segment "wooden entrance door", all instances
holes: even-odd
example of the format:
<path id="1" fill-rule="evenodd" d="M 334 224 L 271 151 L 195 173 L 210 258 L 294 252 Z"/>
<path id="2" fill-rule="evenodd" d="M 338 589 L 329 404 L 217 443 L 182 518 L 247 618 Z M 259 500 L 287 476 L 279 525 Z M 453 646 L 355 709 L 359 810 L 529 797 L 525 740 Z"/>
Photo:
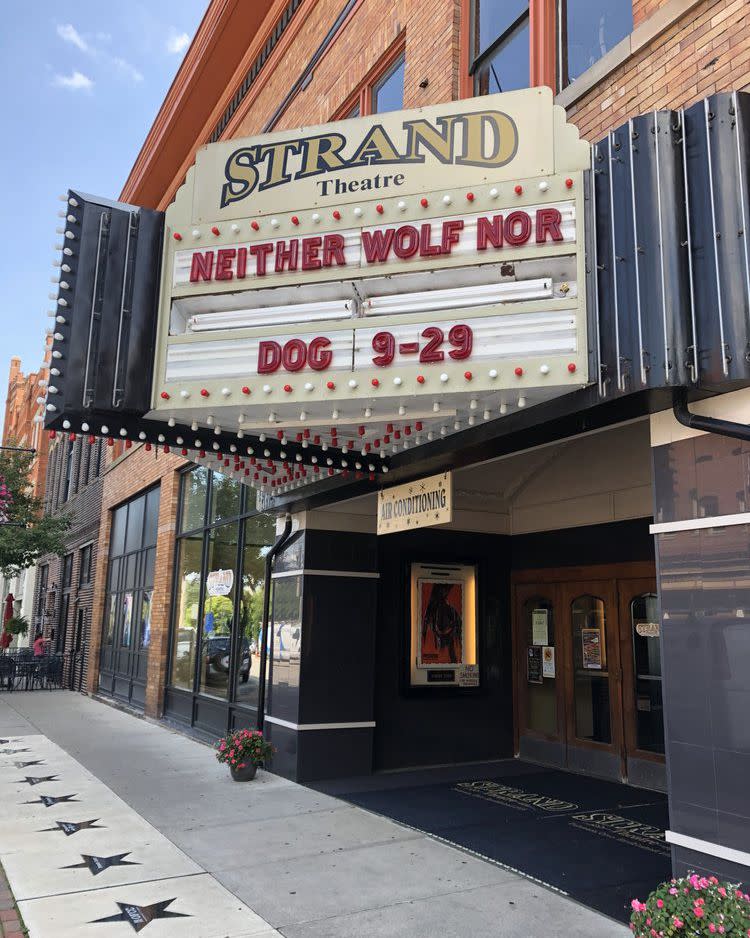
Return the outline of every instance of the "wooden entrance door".
<path id="1" fill-rule="evenodd" d="M 624 564 L 618 565 L 519 572 L 514 588 L 514 626 L 517 751 L 522 757 L 605 777 L 620 778 L 646 787 L 661 788 L 665 786 L 661 708 L 661 684 L 656 587 L 652 564 Z"/>

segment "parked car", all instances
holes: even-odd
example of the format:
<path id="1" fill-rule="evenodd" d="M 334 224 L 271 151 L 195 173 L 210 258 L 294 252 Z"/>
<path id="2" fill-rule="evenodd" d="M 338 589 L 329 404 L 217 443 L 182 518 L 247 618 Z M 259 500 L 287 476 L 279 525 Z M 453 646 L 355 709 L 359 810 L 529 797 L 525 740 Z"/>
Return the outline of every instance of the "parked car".
<path id="1" fill-rule="evenodd" d="M 206 657 L 209 676 L 212 672 L 223 675 L 228 674 L 230 666 L 231 640 L 231 635 L 223 635 L 206 639 Z M 243 638 L 241 647 L 242 653 L 242 659 L 240 669 L 240 679 L 242 683 L 248 683 L 252 664 L 251 659 L 249 643 L 247 639 Z"/>

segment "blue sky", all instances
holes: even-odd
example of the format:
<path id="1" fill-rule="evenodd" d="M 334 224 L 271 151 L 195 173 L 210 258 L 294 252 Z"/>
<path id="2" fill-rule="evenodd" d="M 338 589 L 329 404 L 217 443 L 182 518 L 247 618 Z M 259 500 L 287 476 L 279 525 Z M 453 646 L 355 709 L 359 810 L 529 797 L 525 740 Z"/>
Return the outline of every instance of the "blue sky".
<path id="1" fill-rule="evenodd" d="M 24 371 L 36 370 L 40 363 L 49 302 L 58 210 L 63 206 L 56 197 L 69 187 L 116 199 L 208 4 L 208 0 L 128 0 L 125 4 L 106 0 L 69 0 L 68 4 L 43 0 L 7 3 L 0 38 L 0 86 L 2 93 L 0 164 L 2 239 L 0 266 L 0 422 L 3 414 L 10 356 L 20 355 Z"/>

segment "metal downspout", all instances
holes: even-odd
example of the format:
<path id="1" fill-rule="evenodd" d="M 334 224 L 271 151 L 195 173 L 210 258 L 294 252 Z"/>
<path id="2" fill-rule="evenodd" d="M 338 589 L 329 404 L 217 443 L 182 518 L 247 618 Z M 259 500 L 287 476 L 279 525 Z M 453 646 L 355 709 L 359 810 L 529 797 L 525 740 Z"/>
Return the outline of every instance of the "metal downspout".
<path id="1" fill-rule="evenodd" d="M 750 426 L 717 418 L 695 414 L 688 409 L 687 400 L 687 388 L 681 387 L 675 389 L 673 399 L 673 412 L 676 419 L 683 425 L 692 429 L 713 433 L 746 441 L 750 441 Z"/>

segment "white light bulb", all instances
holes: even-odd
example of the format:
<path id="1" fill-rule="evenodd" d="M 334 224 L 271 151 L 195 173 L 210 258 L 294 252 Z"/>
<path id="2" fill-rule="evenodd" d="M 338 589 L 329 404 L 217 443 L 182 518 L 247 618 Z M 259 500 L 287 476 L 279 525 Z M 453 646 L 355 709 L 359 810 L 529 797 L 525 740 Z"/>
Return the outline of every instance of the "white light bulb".
<path id="1" fill-rule="evenodd" d="M 394 385 L 398 387 L 402 384 L 402 378 L 397 376 L 393 380 Z"/>
<path id="2" fill-rule="evenodd" d="M 175 421 L 174 417 L 170 417 L 168 420 L 168 426 L 170 427 L 174 427 L 175 425 Z"/>
<path id="3" fill-rule="evenodd" d="M 399 405 L 398 412 L 399 416 L 404 416 L 406 412 L 406 409 L 404 405 L 402 404 L 403 405 Z"/>
<path id="4" fill-rule="evenodd" d="M 358 206 L 354 208 L 353 213 L 356 217 L 361 217 L 363 212 L 362 213 L 362 209 Z"/>
<path id="5" fill-rule="evenodd" d="M 279 223 L 278 219 L 274 218 L 272 218 L 270 223 L 273 228 L 277 228 L 279 227 Z"/>
<path id="6" fill-rule="evenodd" d="M 518 400 L 518 408 L 522 408 L 526 406 L 526 401 L 525 397 L 521 396 L 520 396 Z"/>
<path id="7" fill-rule="evenodd" d="M 54 376 L 58 376 L 61 374 L 58 368 L 50 368 L 50 374 Z"/>
<path id="8" fill-rule="evenodd" d="M 317 212 L 313 212 L 311 217 L 313 222 L 315 223 L 319 222 L 321 217 L 319 213 Z"/>
<path id="9" fill-rule="evenodd" d="M 449 377 L 447 373 L 442 373 L 440 376 L 440 380 L 442 383 L 446 383 L 449 379 Z"/>
<path id="10" fill-rule="evenodd" d="M 201 237 L 201 233 L 200 229 L 196 228 L 192 230 L 192 234 L 193 238 L 198 239 Z"/>
<path id="11" fill-rule="evenodd" d="M 543 180 L 539 182 L 538 187 L 540 191 L 545 192 L 549 189 L 549 183 L 545 180 Z"/>
<path id="12" fill-rule="evenodd" d="M 314 389 L 314 385 L 310 382 L 306 382 L 304 386 L 304 389 L 309 392 L 313 390 Z"/>
<path id="13" fill-rule="evenodd" d="M 495 187 L 494 187 L 489 190 L 489 195 L 492 199 L 496 199 L 497 198 L 499 194 L 499 190 Z"/>
<path id="14" fill-rule="evenodd" d="M 499 411 L 501 415 L 505 415 L 507 412 L 507 404 L 503 401 L 500 405 Z"/>
<path id="15" fill-rule="evenodd" d="M 89 428 L 89 424 L 85 422 L 81 424 L 81 427 L 83 432 L 88 432 Z"/>
<path id="16" fill-rule="evenodd" d="M 472 399 L 470 402 L 470 409 L 472 410 L 476 410 L 478 406 L 478 402 L 477 399 Z"/>
<path id="17" fill-rule="evenodd" d="M 107 426 L 106 425 L 102 425 L 101 429 L 101 433 L 105 435 L 108 434 L 109 430 Z"/>
<path id="18" fill-rule="evenodd" d="M 138 436 L 141 441 L 145 441 L 146 439 L 146 433 L 142 431 L 140 432 L 139 432 Z"/>
<path id="19" fill-rule="evenodd" d="M 238 233 L 240 229 L 240 227 L 237 223 L 233 223 L 230 227 L 230 230 L 234 233 Z"/>
<path id="20" fill-rule="evenodd" d="M 497 369 L 492 368 L 488 373 L 489 377 L 492 379 L 496 379 L 498 375 L 498 373 Z"/>
<path id="21" fill-rule="evenodd" d="M 64 420 L 62 424 L 63 428 L 67 430 L 70 429 L 71 424 L 69 420 Z"/>
<path id="22" fill-rule="evenodd" d="M 353 378 L 348 381 L 348 385 L 351 389 L 355 389 L 358 385 L 358 382 Z"/>
<path id="23" fill-rule="evenodd" d="M 266 394 L 270 393 L 272 389 L 270 385 L 266 384 L 264 384 L 262 389 Z"/>
<path id="24" fill-rule="evenodd" d="M 545 375 L 549 374 L 550 370 L 550 368 L 547 364 L 543 364 L 542 366 L 541 364 L 540 370 L 541 374 Z"/>
<path id="25" fill-rule="evenodd" d="M 121 428 L 119 432 L 121 437 L 126 437 L 127 435 L 127 431 L 125 428 Z"/>
<path id="26" fill-rule="evenodd" d="M 486 408 L 483 412 L 483 419 L 485 420 L 489 420 L 491 415 L 489 410 Z"/>
<path id="27" fill-rule="evenodd" d="M 442 200 L 445 205 L 450 205 L 452 201 L 452 197 L 449 194 L 445 194 L 447 195 L 444 195 Z"/>

